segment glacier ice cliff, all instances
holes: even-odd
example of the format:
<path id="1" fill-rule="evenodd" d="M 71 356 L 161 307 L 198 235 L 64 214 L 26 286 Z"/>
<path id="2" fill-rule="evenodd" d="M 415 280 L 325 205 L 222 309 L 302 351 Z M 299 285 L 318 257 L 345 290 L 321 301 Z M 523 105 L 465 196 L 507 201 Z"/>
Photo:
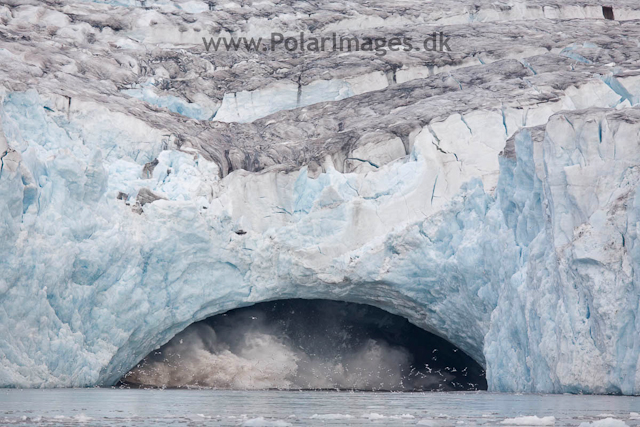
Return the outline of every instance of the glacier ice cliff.
<path id="1" fill-rule="evenodd" d="M 345 11 L 333 2 L 317 12 L 304 2 L 285 1 L 273 21 L 268 2 L 210 8 L 204 2 L 148 1 L 145 7 L 126 2 L 45 2 L 9 0 L 0 9 L 0 387 L 42 387 L 112 385 L 150 352 L 196 321 L 236 308 L 274 299 L 319 298 L 369 304 L 399 315 L 454 344 L 485 367 L 490 390 L 640 394 L 639 250 L 637 246 L 640 164 L 640 74 L 637 70 L 640 8 L 632 1 L 619 1 L 615 21 L 605 21 L 598 2 L 571 0 L 560 6 L 539 0 L 513 2 L 500 8 L 489 1 L 457 2 L 444 12 L 435 3 L 395 5 L 354 3 Z M 202 34 L 356 31 L 360 34 L 394 35 L 400 27 L 420 38 L 444 26 L 451 35 L 453 52 L 323 53 L 308 57 L 298 53 L 204 52 Z"/>

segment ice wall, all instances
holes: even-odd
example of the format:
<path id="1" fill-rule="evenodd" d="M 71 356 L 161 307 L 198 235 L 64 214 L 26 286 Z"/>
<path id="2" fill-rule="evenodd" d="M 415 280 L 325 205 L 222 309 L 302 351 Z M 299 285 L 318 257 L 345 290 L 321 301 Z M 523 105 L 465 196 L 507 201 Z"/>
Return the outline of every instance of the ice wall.
<path id="1" fill-rule="evenodd" d="M 598 110 L 559 114 L 551 118 L 544 133 L 522 133 L 516 143 L 517 161 L 504 159 L 501 178 L 513 180 L 513 187 L 503 186 L 498 199 L 509 214 L 504 217 L 513 229 L 525 263 L 504 285 L 485 340 L 485 356 L 488 361 L 488 380 L 494 389 L 555 392 L 582 392 L 638 394 L 638 361 L 639 353 L 637 312 L 639 298 L 637 286 L 638 172 L 639 151 L 636 137 L 640 115 L 638 109 L 617 112 Z"/>
<path id="2" fill-rule="evenodd" d="M 406 217 L 406 205 L 397 203 L 407 195 L 419 195 L 418 200 L 425 200 L 432 190 L 420 187 L 424 179 L 433 179 L 422 156 L 415 156 L 373 174 L 340 174 L 333 169 L 313 180 L 303 171 L 251 174 L 240 171 L 219 182 L 217 167 L 194 152 L 158 151 L 158 147 L 106 136 L 103 128 L 93 129 L 87 113 L 68 123 L 62 114 L 45 114 L 46 101 L 33 92 L 7 95 L 3 104 L 3 131 L 16 149 L 3 157 L 2 191 L 4 195 L 2 319 L 3 349 L 2 384 L 27 386 L 88 385 L 114 382 L 148 352 L 191 323 L 215 313 L 266 299 L 294 297 L 325 298 L 369 303 L 403 315 L 426 329 L 437 331 L 482 362 L 482 338 L 496 296 L 486 278 L 475 278 L 478 253 L 469 258 L 465 242 L 486 220 L 488 199 L 477 182 L 469 187 L 469 199 L 460 198 L 442 224 L 423 231 L 418 223 L 387 237 L 386 230 L 394 228 L 394 211 Z M 138 192 L 144 187 L 164 197 L 143 207 L 134 206 Z M 121 116 L 101 113 L 116 134 L 119 127 L 132 125 Z M 156 155 L 158 159 L 151 179 L 144 179 L 144 165 Z M 457 277 L 451 280 L 445 270 L 447 264 L 454 263 Z M 456 313 L 463 314 L 458 324 L 443 328 Z M 424 255 L 432 257 L 434 262 L 422 266 Z M 433 284 L 430 293 L 420 290 L 427 284 Z M 92 148 L 83 142 L 98 141 Z M 129 146 L 145 147 L 131 152 Z"/>
<path id="3" fill-rule="evenodd" d="M 553 115 L 546 127 L 524 130 L 508 142 L 501 158 L 496 192 L 486 192 L 478 175 L 435 200 L 437 181 L 447 176 L 434 140 L 418 137 L 411 154 L 368 173 L 340 173 L 331 168 L 312 179 L 306 168 L 293 171 L 235 172 L 220 180 L 217 166 L 193 150 L 180 149 L 134 118 L 79 103 L 73 116 L 55 112 L 50 100 L 33 91 L 3 95 L 1 128 L 10 148 L 3 150 L 0 180 L 0 258 L 0 384 L 4 386 L 83 386 L 114 383 L 140 359 L 193 322 L 230 309 L 274 298 L 324 298 L 371 304 L 403 316 L 415 324 L 447 339 L 487 367 L 489 388 L 496 391 L 609 392 L 638 393 L 637 293 L 636 204 L 640 110 L 587 110 Z M 137 195 L 141 192 L 158 196 L 153 203 Z"/>

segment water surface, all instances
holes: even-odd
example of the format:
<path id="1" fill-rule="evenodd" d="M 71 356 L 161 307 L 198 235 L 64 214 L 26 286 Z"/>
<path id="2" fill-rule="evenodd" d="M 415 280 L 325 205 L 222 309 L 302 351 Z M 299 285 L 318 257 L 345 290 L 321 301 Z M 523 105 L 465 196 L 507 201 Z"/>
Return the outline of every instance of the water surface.
<path id="1" fill-rule="evenodd" d="M 640 412 L 640 397 L 610 396 L 500 394 L 480 392 L 380 393 L 372 392 L 254 391 L 180 390 L 80 389 L 26 390 L 6 389 L 0 391 L 0 425 L 79 425 L 102 426 L 157 426 L 161 425 L 200 426 L 250 426 L 413 425 L 452 426 L 476 425 L 489 426 L 520 422 L 507 419 L 525 416 L 555 417 L 555 426 L 574 425 L 609 418 L 618 419 L 631 426 L 640 424 L 640 417 L 633 413 Z"/>

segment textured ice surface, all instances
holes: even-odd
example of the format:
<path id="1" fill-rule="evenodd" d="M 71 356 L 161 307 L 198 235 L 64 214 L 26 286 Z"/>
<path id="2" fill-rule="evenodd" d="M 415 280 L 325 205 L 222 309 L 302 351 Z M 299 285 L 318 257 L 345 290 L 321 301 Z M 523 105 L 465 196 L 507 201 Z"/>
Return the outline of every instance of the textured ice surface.
<path id="1" fill-rule="evenodd" d="M 205 120 L 211 118 L 215 112 L 213 111 L 205 109 L 194 103 L 189 103 L 180 98 L 173 96 L 157 96 L 150 87 L 143 87 L 143 88 L 129 89 L 122 91 L 126 94 L 142 100 L 157 106 L 166 108 L 170 111 L 192 118 L 200 120 Z"/>
<path id="2" fill-rule="evenodd" d="M 165 2 L 129 9 L 97 3 L 50 4 L 10 1 L 0 7 L 0 337 L 0 385 L 25 387 L 112 384 L 151 351 L 194 322 L 229 309 L 277 298 L 322 298 L 368 303 L 405 317 L 415 324 L 447 339 L 485 366 L 491 391 L 640 393 L 637 243 L 640 110 L 633 106 L 640 97 L 638 23 L 603 21 L 601 5 L 585 0 L 551 6 L 537 0 L 502 8 L 480 1 L 475 9 L 460 1 L 444 12 L 434 4 L 407 4 L 403 16 L 393 12 L 394 5 L 351 4 L 347 16 L 333 4 L 309 17 L 304 4 L 286 3 L 273 23 L 261 4 L 198 13 L 197 3 Z M 326 53 L 313 57 L 203 52 L 200 33 L 221 34 L 224 26 L 241 32 L 268 31 L 280 25 L 283 32 L 350 30 L 392 35 L 400 28 L 424 37 L 437 25 L 447 26 L 460 42 L 458 51 L 446 55 Z M 636 3 L 622 0 L 614 12 L 624 20 L 639 16 Z M 124 92 L 144 84 L 154 77 L 153 92 Z M 200 121 L 211 109 L 220 122 Z"/>
<path id="3" fill-rule="evenodd" d="M 354 95 L 352 87 L 348 82 L 337 80 L 321 80 L 299 88 L 295 83 L 282 84 L 251 92 L 239 92 L 225 95 L 214 120 L 225 122 L 250 122 L 282 110 L 289 110 L 325 101 L 335 101 Z"/>

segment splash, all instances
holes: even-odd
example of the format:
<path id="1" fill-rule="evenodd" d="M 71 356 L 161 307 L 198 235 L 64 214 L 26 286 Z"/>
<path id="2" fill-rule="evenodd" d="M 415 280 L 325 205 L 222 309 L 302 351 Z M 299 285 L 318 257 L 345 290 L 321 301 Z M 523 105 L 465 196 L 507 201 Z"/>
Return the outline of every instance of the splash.
<path id="1" fill-rule="evenodd" d="M 250 308 L 239 309 L 192 325 L 176 336 L 167 344 L 148 356 L 121 381 L 129 386 L 174 387 L 203 387 L 221 389 L 340 389 L 401 391 L 414 390 L 445 390 L 482 388 L 482 384 L 469 381 L 467 385 L 457 377 L 474 378 L 468 373 L 480 369 L 468 357 L 438 338 L 409 324 L 403 319 L 372 307 L 355 304 L 326 301 L 287 300 L 259 304 Z M 448 362 L 446 356 L 438 363 L 439 353 L 451 353 Z M 421 339 L 426 342 L 416 345 Z"/>

